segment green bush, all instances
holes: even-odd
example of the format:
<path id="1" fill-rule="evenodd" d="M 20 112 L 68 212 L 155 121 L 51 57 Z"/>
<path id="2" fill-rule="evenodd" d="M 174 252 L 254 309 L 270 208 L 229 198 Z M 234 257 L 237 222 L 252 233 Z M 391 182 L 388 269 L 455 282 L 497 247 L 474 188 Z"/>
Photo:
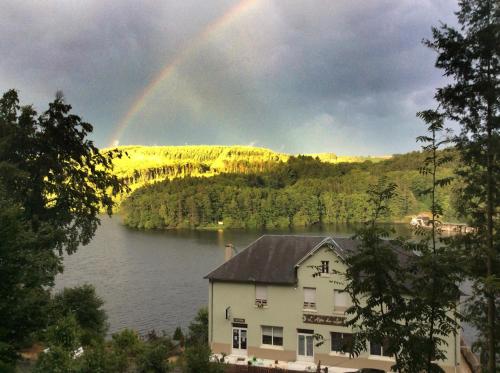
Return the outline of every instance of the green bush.
<path id="1" fill-rule="evenodd" d="M 104 303 L 102 299 L 97 296 L 95 289 L 92 285 L 84 284 L 86 285 L 79 286 L 72 288 L 66 288 L 56 294 L 53 299 L 52 304 L 52 318 L 56 320 L 69 315 L 74 315 L 76 320 L 81 328 L 81 339 L 83 345 L 90 345 L 93 340 L 103 340 L 108 329 L 107 316 L 102 307 Z"/>
<path id="2" fill-rule="evenodd" d="M 81 331 L 76 319 L 72 314 L 63 318 L 53 325 L 48 328 L 45 334 L 47 346 L 52 350 L 54 347 L 58 347 L 68 352 L 72 352 L 81 346 Z"/>
<path id="3" fill-rule="evenodd" d="M 167 360 L 169 352 L 167 344 L 151 342 L 147 344 L 146 343 L 145 347 L 137 357 L 137 368 L 139 373 L 164 373 L 170 371 L 170 366 Z"/>
<path id="4" fill-rule="evenodd" d="M 118 333 L 113 334 L 111 343 L 112 347 L 116 350 L 124 353 L 129 356 L 136 356 L 143 348 L 143 343 L 140 339 L 138 335 L 135 331 L 129 329 L 125 329 Z"/>
<path id="5" fill-rule="evenodd" d="M 184 342 L 185 338 L 181 328 L 179 327 L 177 327 L 174 332 L 173 336 L 173 340 L 176 341 L 178 341 L 180 346 L 182 347 L 184 344 Z"/>
<path id="6" fill-rule="evenodd" d="M 71 352 L 59 346 L 51 347 L 49 351 L 45 353 L 41 353 L 38 360 L 36 365 L 33 371 L 35 373 L 76 373 L 77 369 L 75 365 L 75 361 L 72 356 Z"/>
<path id="7" fill-rule="evenodd" d="M 191 322 L 189 326 L 189 333 L 187 341 L 187 345 L 190 346 L 194 345 L 203 344 L 204 345 L 208 343 L 208 309 L 205 307 L 200 309 L 195 317 L 194 321 Z"/>
<path id="8" fill-rule="evenodd" d="M 204 344 L 202 345 L 198 345 L 192 346 L 186 349 L 185 354 L 185 373 L 197 373 L 201 372 L 212 373 L 224 373 L 223 365 L 219 363 L 215 362 L 210 362 L 211 351 L 208 345 Z"/>

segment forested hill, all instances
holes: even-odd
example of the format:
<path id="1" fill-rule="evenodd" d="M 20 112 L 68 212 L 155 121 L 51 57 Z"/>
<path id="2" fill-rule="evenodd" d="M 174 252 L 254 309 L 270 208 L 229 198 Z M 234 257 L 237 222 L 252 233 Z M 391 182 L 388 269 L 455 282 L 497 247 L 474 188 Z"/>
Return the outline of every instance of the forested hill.
<path id="1" fill-rule="evenodd" d="M 169 179 L 191 176 L 212 176 L 224 173 L 257 173 L 271 170 L 280 162 L 286 162 L 291 155 L 275 152 L 269 149 L 246 146 L 121 146 L 117 148 L 125 154 L 122 158 L 114 160 L 114 173 L 123 178 L 132 190 L 149 183 Z M 370 160 L 375 162 L 387 157 L 358 157 L 338 156 L 333 153 L 319 153 L 312 156 L 328 163 L 355 162 Z"/>
<path id="2" fill-rule="evenodd" d="M 424 210 L 429 210 L 429 201 L 420 194 L 429 186 L 430 180 L 418 173 L 424 158 L 423 153 L 413 152 L 377 162 L 328 163 L 316 158 L 304 156 L 295 157 L 277 154 L 254 155 L 263 161 L 257 166 L 248 161 L 240 172 L 235 163 L 224 169 L 224 173 L 209 178 L 189 176 L 146 185 L 133 193 L 122 203 L 121 212 L 125 223 L 131 227 L 146 228 L 213 228 L 217 227 L 246 228 L 272 228 L 321 224 L 364 221 L 370 212 L 368 207 L 366 190 L 370 184 L 375 184 L 380 176 L 385 175 L 398 185 L 398 196 L 391 202 L 392 214 L 388 220 L 399 221 Z M 453 183 L 441 193 L 446 220 L 454 220 Z M 440 171 L 444 175 L 453 175 L 454 164 L 450 163 L 449 167 Z M 231 148 L 223 148 L 217 152 L 231 153 Z M 242 148 L 242 151 L 260 151 L 253 148 Z M 207 159 L 199 160 L 200 164 L 207 164 Z M 209 169 L 222 172 L 221 167 Z"/>

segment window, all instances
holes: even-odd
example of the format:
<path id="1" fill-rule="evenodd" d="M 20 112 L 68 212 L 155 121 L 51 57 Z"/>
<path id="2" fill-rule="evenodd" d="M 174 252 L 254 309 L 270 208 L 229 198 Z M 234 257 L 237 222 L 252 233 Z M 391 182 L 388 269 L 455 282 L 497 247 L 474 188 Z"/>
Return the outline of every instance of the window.
<path id="1" fill-rule="evenodd" d="M 329 261 L 321 261 L 321 274 L 329 274 Z"/>
<path id="2" fill-rule="evenodd" d="M 337 312 L 345 312 L 349 306 L 350 304 L 349 294 L 347 292 L 343 292 L 339 290 L 334 290 L 334 311 Z"/>
<path id="3" fill-rule="evenodd" d="M 376 342 L 370 341 L 370 355 L 385 356 L 389 357 L 393 355 L 388 352 L 389 351 L 388 344 L 386 341 L 381 345 L 381 344 Z"/>
<path id="4" fill-rule="evenodd" d="M 344 333 L 332 332 L 331 335 L 331 351 L 333 352 L 344 353 L 348 353 L 351 351 L 352 347 L 352 334 L 348 333 Z"/>
<path id="5" fill-rule="evenodd" d="M 283 346 L 283 328 L 281 327 L 266 326 L 262 326 L 262 344 L 265 345 L 279 346 Z"/>
<path id="6" fill-rule="evenodd" d="M 267 305 L 267 286 L 260 285 L 256 285 L 255 288 L 255 302 L 256 306 L 262 307 Z"/>
<path id="7" fill-rule="evenodd" d="M 316 288 L 312 288 L 304 287 L 304 309 L 315 309 L 316 307 L 316 300 L 315 302 L 316 296 Z"/>

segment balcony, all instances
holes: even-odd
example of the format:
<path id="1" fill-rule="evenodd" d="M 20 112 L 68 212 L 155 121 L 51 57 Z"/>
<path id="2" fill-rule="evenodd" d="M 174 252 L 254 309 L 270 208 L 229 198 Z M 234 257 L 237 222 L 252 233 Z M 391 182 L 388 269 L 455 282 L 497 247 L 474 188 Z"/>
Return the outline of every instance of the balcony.
<path id="1" fill-rule="evenodd" d="M 306 311 L 311 311 L 316 312 L 316 303 L 314 302 L 304 302 L 303 305 L 303 310 Z"/>
<path id="2" fill-rule="evenodd" d="M 268 303 L 267 304 L 267 299 L 255 299 L 255 306 L 258 308 L 263 308 L 267 307 Z"/>

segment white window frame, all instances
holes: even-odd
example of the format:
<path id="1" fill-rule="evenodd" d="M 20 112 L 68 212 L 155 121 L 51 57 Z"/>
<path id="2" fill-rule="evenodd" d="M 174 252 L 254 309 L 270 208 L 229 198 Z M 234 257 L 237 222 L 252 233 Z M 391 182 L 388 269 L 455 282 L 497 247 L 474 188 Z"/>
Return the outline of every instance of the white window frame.
<path id="1" fill-rule="evenodd" d="M 278 326 L 261 325 L 261 345 L 265 347 L 270 347 L 275 348 L 282 349 L 284 345 L 284 328 L 279 326 Z M 264 328 L 270 328 L 271 330 L 271 344 L 264 343 L 263 339 L 264 337 Z M 279 345 L 274 344 L 275 334 L 275 329 L 281 329 L 281 335 L 282 343 L 283 344 Z"/>
<path id="2" fill-rule="evenodd" d="M 304 296 L 303 309 L 306 310 L 316 310 L 316 288 L 312 287 L 304 287 L 303 290 Z M 310 292 L 310 294 L 313 294 L 313 297 L 306 297 L 306 292 Z"/>
<path id="3" fill-rule="evenodd" d="M 258 307 L 266 307 L 268 304 L 268 289 L 267 285 L 257 285 L 256 283 L 255 288 L 255 305 Z"/>
<path id="4" fill-rule="evenodd" d="M 349 307 L 349 294 L 338 289 L 334 289 L 333 300 L 334 308 L 334 312 L 339 313 L 344 313 Z M 339 294 L 344 294 L 341 296 L 345 297 L 346 303 L 346 305 L 344 306 L 339 306 L 336 304 L 337 300 L 337 298 Z"/>
<path id="5" fill-rule="evenodd" d="M 242 356 L 247 356 L 248 352 L 248 329 L 243 327 L 232 327 L 232 331 L 231 336 L 232 339 L 231 344 L 231 352 L 233 355 Z M 236 349 L 234 346 L 234 339 L 233 341 L 235 331 L 237 331 L 238 337 L 238 346 Z M 246 348 L 241 348 L 242 341 L 243 337 L 243 333 L 244 335 Z"/>
<path id="6" fill-rule="evenodd" d="M 314 362 L 314 354 L 315 350 L 314 343 L 314 335 L 309 333 L 306 333 L 301 332 L 297 333 L 297 360 L 299 361 L 303 361 Z M 300 336 L 304 336 L 304 352 L 306 355 L 300 355 L 299 352 L 300 351 L 299 344 L 299 340 Z M 311 347 L 312 351 L 311 350 L 311 355 L 307 355 L 308 350 L 307 344 L 307 340 L 308 338 L 312 338 L 312 343 Z"/>

